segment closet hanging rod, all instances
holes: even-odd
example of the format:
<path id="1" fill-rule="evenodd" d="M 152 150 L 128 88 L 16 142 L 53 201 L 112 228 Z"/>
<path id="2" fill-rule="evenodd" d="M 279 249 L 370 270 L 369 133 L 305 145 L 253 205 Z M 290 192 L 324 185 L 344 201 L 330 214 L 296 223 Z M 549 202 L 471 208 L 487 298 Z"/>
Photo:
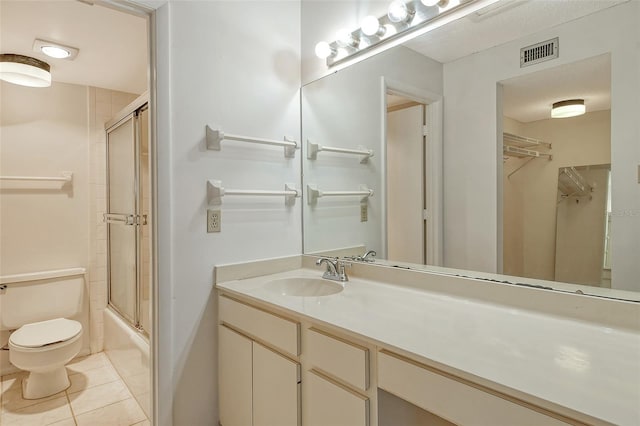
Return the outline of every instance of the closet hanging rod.
<path id="1" fill-rule="evenodd" d="M 0 180 L 28 181 L 53 181 L 68 182 L 72 182 L 73 178 L 73 172 L 63 171 L 60 176 L 55 177 L 39 176 L 0 176 Z"/>
<path id="2" fill-rule="evenodd" d="M 317 185 L 312 184 L 308 184 L 307 187 L 308 201 L 307 199 L 309 205 L 313 205 L 316 204 L 318 198 L 329 196 L 361 196 L 361 202 L 366 202 L 368 198 L 374 195 L 374 191 L 370 189 L 365 185 L 361 184 L 358 191 L 322 191 L 317 188 Z"/>
<path id="3" fill-rule="evenodd" d="M 223 188 L 221 180 L 207 180 L 207 195 L 208 203 L 214 205 L 218 205 L 222 204 L 222 197 L 229 195 L 250 196 L 285 196 L 285 205 L 290 206 L 295 204 L 295 199 L 300 196 L 300 192 L 296 190 L 294 184 L 286 183 L 284 191 L 256 190 L 251 190 L 229 189 Z"/>
<path id="4" fill-rule="evenodd" d="M 373 151 L 360 146 L 356 149 L 341 148 L 337 147 L 332 147 L 320 145 L 307 140 L 307 158 L 313 160 L 317 159 L 317 153 L 322 151 L 346 154 L 360 155 L 364 157 L 359 161 L 362 163 L 367 163 L 369 158 L 375 156 Z"/>
<path id="5" fill-rule="evenodd" d="M 207 149 L 219 151 L 221 150 L 221 144 L 222 140 L 229 140 L 277 146 L 282 146 L 284 149 L 284 153 L 285 157 L 290 158 L 295 157 L 295 151 L 299 148 L 297 141 L 290 139 L 285 136 L 283 141 L 236 135 L 224 133 L 221 129 L 213 129 L 207 125 L 206 128 L 206 139 Z"/>

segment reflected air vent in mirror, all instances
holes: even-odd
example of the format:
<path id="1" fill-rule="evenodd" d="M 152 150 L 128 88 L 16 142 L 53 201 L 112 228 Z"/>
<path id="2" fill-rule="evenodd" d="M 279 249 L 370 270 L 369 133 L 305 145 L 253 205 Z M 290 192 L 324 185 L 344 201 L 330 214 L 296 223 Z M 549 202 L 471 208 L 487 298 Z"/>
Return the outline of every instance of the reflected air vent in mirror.
<path id="1" fill-rule="evenodd" d="M 520 67 L 523 67 L 543 62 L 549 60 L 557 58 L 559 54 L 559 38 L 554 38 L 556 39 L 549 40 L 525 47 L 520 49 Z"/>

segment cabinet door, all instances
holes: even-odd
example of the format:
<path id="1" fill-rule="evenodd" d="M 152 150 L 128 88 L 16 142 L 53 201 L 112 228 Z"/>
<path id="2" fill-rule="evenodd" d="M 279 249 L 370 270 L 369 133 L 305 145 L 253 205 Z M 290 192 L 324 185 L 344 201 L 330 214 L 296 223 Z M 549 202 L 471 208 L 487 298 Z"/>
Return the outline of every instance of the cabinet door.
<path id="1" fill-rule="evenodd" d="M 369 399 L 343 386 L 331 381 L 312 370 L 305 377 L 307 384 L 305 398 L 305 408 L 308 416 L 304 420 L 308 422 L 308 426 L 367 426 L 369 422 Z"/>
<path id="2" fill-rule="evenodd" d="M 222 325 L 218 327 L 219 333 L 219 362 L 218 369 L 219 373 L 218 390 L 219 395 L 220 425 L 225 426 L 250 426 L 252 422 L 252 341 Z"/>
<path id="3" fill-rule="evenodd" d="M 300 426 L 300 365 L 253 341 L 253 426 Z"/>

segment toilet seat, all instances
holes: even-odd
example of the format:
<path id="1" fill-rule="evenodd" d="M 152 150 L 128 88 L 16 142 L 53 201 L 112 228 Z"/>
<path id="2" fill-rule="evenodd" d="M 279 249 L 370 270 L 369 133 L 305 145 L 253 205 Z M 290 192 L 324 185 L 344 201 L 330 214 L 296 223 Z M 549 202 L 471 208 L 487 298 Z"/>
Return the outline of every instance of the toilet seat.
<path id="1" fill-rule="evenodd" d="M 10 344 L 16 347 L 31 349 L 43 348 L 47 346 L 68 341 L 79 335 L 82 331 L 82 325 L 76 321 L 63 318 L 56 319 L 33 323 L 24 325 L 10 335 L 9 340 Z"/>

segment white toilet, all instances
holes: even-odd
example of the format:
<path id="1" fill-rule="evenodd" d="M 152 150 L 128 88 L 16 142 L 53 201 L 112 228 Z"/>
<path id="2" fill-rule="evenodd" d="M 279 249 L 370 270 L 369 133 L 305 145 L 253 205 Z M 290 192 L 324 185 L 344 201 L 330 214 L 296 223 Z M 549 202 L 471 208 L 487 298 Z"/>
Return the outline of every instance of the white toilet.
<path id="1" fill-rule="evenodd" d="M 59 392 L 67 388 L 70 384 L 65 365 L 78 354 L 82 346 L 82 326 L 80 322 L 70 319 L 78 315 L 82 310 L 84 287 L 84 268 L 15 275 L 2 277 L 3 288 L 0 292 L 0 330 L 14 330 L 9 337 L 9 360 L 15 367 L 31 372 L 22 384 L 24 399 L 39 399 Z"/>

